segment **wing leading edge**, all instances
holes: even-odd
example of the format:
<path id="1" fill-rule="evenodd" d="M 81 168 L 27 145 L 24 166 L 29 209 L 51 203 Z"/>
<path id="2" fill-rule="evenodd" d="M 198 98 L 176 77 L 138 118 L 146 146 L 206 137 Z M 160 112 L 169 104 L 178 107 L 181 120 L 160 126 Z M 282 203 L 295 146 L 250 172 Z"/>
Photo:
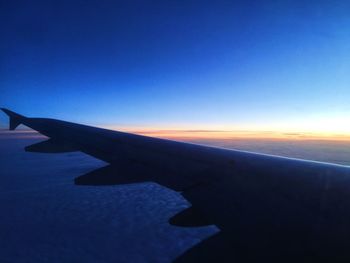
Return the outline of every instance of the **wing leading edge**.
<path id="1" fill-rule="evenodd" d="M 182 212 L 171 219 L 171 223 L 184 226 L 199 226 L 207 224 L 215 224 L 221 231 L 216 235 L 201 243 L 181 256 L 177 262 L 208 259 L 214 260 L 218 258 L 242 262 L 257 261 L 262 259 L 290 261 L 295 260 L 331 260 L 335 262 L 347 262 L 350 258 L 348 247 L 350 243 L 350 168 L 344 166 L 278 157 L 179 142 L 114 131 L 51 119 L 26 117 L 5 109 L 1 109 L 10 117 L 10 130 L 15 129 L 20 123 L 48 137 L 50 140 L 25 148 L 32 151 L 46 152 L 80 151 L 107 162 L 108 166 L 76 178 L 75 183 L 95 185 L 114 184 L 153 181 L 180 192 L 192 205 L 191 209 Z"/>

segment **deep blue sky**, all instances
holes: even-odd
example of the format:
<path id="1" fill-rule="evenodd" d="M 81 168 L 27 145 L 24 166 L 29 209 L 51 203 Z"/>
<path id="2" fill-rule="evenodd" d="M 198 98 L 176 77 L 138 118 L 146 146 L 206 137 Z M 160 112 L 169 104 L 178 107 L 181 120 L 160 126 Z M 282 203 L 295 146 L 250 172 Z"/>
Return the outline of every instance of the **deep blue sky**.
<path id="1" fill-rule="evenodd" d="M 1 26 L 0 105 L 30 116 L 51 117 L 86 123 L 93 125 L 140 126 L 163 128 L 247 129 L 324 130 L 350 132 L 350 1 L 251 1 L 174 1 L 46 1 L 1 1 L 0 12 Z M 1 114 L 0 120 L 3 125 L 6 118 Z"/>

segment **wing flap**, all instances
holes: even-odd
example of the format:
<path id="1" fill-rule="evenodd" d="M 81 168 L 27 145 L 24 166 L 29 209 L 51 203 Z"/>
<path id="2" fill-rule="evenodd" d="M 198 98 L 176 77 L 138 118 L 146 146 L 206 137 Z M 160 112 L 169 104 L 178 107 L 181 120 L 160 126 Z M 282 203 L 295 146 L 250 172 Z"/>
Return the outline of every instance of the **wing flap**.
<path id="1" fill-rule="evenodd" d="M 141 175 L 145 174 L 140 165 L 110 165 L 103 167 L 83 175 L 76 177 L 74 181 L 76 185 L 100 185 L 98 186 L 107 185 L 112 185 L 129 184 L 142 182 L 149 181 Z"/>
<path id="2" fill-rule="evenodd" d="M 191 227 L 196 227 L 205 226 L 213 224 L 213 222 L 210 222 L 206 217 L 195 208 L 194 207 L 190 207 L 181 211 L 171 218 L 169 219 L 169 223 L 176 226 Z"/>
<path id="3" fill-rule="evenodd" d="M 52 139 L 50 139 L 45 141 L 41 142 L 25 147 L 25 151 L 28 152 L 47 153 L 61 153 L 78 151 L 79 150 L 70 144 L 63 142 L 56 141 Z"/>
<path id="4" fill-rule="evenodd" d="M 155 182 L 159 184 L 178 191 L 193 187 L 193 186 L 198 184 L 198 180 L 187 180 L 188 172 L 186 168 L 182 169 L 180 168 L 177 172 L 167 169 L 151 166 L 148 164 L 141 163 L 134 160 L 129 160 L 125 159 L 103 167 L 78 177 L 74 179 L 76 185 L 116 185 L 137 183 L 146 182 Z"/>

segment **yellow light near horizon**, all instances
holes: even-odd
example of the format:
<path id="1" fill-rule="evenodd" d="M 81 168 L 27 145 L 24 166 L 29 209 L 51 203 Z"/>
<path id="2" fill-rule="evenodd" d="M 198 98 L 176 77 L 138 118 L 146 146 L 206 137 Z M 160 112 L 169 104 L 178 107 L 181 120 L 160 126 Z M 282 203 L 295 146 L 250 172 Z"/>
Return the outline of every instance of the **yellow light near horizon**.
<path id="1" fill-rule="evenodd" d="M 263 125 L 254 124 L 250 125 L 223 126 L 215 125 L 200 125 L 188 127 L 184 125 L 176 128 L 170 127 L 122 127 L 108 126 L 105 128 L 116 130 L 134 133 L 152 137 L 157 137 L 178 140 L 195 140 L 199 139 L 218 140 L 249 139 L 284 140 L 323 140 L 350 141 L 350 119 L 340 117 L 336 118 L 312 118 L 301 120 L 292 120 L 281 123 L 267 123 Z M 18 135 L 37 137 L 43 136 L 36 133 L 32 134 L 30 130 L 22 129 L 17 131 Z"/>
<path id="2" fill-rule="evenodd" d="M 327 139 L 332 138 L 336 139 L 340 138 L 342 139 L 350 137 L 350 117 L 343 114 L 325 116 L 325 114 L 321 115 L 305 116 L 301 119 L 292 119 L 287 116 L 284 121 L 275 122 L 263 121 L 252 123 L 222 125 L 218 124 L 175 125 L 169 125 L 161 127 L 122 127 L 121 129 L 125 131 L 140 133 L 145 135 L 167 137 L 220 138 L 233 138 L 237 137 L 252 138 L 325 138 Z M 109 127 L 117 130 L 121 127 Z"/>
<path id="3" fill-rule="evenodd" d="M 157 137 L 178 140 L 212 139 L 217 139 L 221 140 L 228 139 L 258 139 L 281 140 L 329 140 L 346 141 L 350 141 L 350 133 L 319 132 L 301 131 L 303 132 L 293 131 L 285 131 L 271 130 L 267 131 L 261 130 L 214 130 L 182 130 L 156 129 L 146 128 L 148 129 L 116 129 L 121 131 L 129 132 L 152 137 Z"/>

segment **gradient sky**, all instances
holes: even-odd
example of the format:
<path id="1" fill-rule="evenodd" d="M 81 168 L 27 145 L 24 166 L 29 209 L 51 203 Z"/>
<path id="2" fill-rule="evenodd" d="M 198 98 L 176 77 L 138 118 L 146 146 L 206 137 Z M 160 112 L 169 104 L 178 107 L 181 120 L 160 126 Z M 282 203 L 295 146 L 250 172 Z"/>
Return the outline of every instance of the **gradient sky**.
<path id="1" fill-rule="evenodd" d="M 132 1 L 46 1 L 1 1 L 0 12 L 1 23 L 0 105 L 29 116 L 51 117 L 100 126 L 194 129 L 312 131 L 350 134 L 350 1 L 210 1 Z M 0 121 L 3 126 L 7 122 L 7 118 L 1 113 Z"/>

